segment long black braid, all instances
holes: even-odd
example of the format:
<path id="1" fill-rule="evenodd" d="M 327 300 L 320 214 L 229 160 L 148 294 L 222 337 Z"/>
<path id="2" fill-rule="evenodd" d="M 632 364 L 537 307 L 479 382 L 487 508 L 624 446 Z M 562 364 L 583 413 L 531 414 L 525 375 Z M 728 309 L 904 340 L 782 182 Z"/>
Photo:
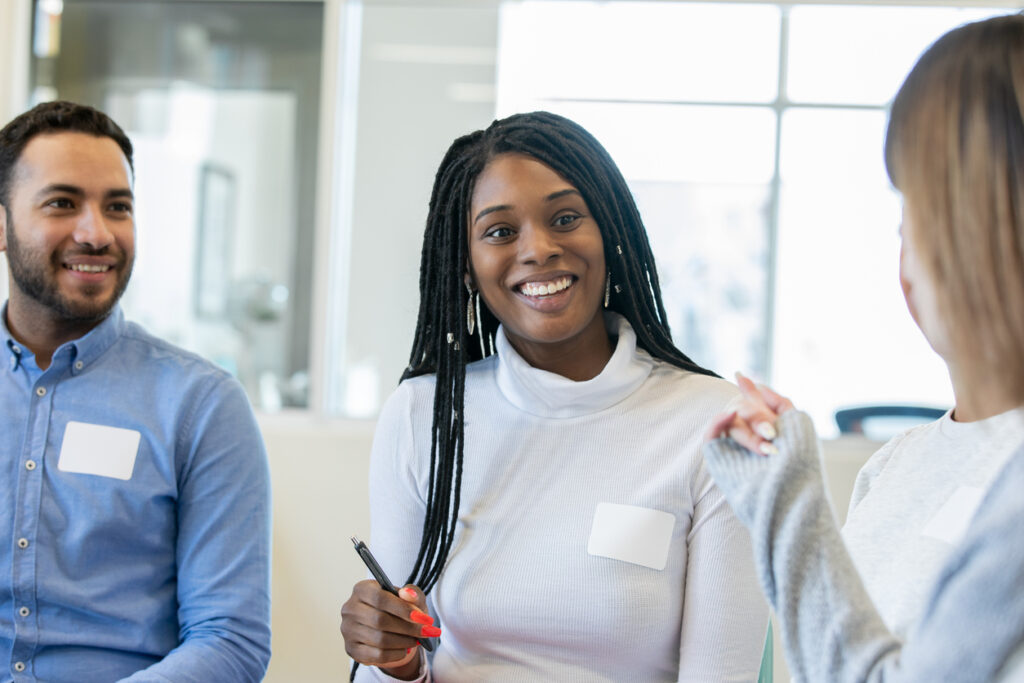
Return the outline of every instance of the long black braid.
<path id="1" fill-rule="evenodd" d="M 673 345 L 653 256 L 641 218 L 624 178 L 602 145 L 584 129 L 568 119 L 545 111 L 514 115 L 456 140 L 447 152 L 436 175 L 425 228 L 420 275 L 420 308 L 410 360 L 401 380 L 432 373 L 436 375 L 428 498 L 419 553 L 407 582 L 419 586 L 426 595 L 436 584 L 452 546 L 459 507 L 464 447 L 464 393 L 466 364 L 492 354 L 499 322 L 482 302 L 474 335 L 468 333 L 465 314 L 471 299 L 465 283 L 468 255 L 467 225 L 475 181 L 489 161 L 501 153 L 522 153 L 543 162 L 579 190 L 601 231 L 612 286 L 609 308 L 624 316 L 636 332 L 638 345 L 654 357 L 688 371 L 718 376 L 696 364 Z"/>

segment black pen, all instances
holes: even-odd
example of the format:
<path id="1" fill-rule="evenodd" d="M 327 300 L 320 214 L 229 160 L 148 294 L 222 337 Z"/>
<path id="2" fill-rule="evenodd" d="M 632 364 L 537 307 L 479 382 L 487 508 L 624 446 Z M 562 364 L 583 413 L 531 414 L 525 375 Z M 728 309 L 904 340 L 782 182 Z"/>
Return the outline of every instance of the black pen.
<path id="1" fill-rule="evenodd" d="M 357 552 L 381 588 L 398 597 L 398 591 L 385 574 L 366 545 L 356 537 L 354 535 L 351 539 Z M 431 638 L 420 637 L 415 639 L 429 652 L 434 650 L 434 645 Z"/>

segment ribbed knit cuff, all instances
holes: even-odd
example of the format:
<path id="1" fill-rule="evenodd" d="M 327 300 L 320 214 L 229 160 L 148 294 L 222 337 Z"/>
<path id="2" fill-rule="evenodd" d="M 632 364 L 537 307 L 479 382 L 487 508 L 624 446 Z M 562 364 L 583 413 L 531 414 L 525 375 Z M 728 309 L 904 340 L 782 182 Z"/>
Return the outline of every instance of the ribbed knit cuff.
<path id="1" fill-rule="evenodd" d="M 377 667 L 370 667 L 377 675 L 377 679 L 386 683 L 430 683 L 431 677 L 427 658 L 424 649 L 420 646 L 418 654 L 420 665 L 419 671 L 416 678 L 407 680 L 395 678 L 389 675 L 383 670 Z"/>
<path id="2" fill-rule="evenodd" d="M 767 456 L 753 453 L 726 436 L 703 445 L 703 452 L 710 472 L 738 516 L 748 526 L 752 523 L 755 510 L 763 499 L 777 496 L 781 487 L 789 483 L 796 485 L 802 476 L 819 469 L 817 440 L 812 421 L 806 413 L 794 410 L 780 415 L 775 425 L 778 435 L 774 442 L 780 451 L 778 455 Z M 784 471 L 788 476 L 781 476 Z"/>

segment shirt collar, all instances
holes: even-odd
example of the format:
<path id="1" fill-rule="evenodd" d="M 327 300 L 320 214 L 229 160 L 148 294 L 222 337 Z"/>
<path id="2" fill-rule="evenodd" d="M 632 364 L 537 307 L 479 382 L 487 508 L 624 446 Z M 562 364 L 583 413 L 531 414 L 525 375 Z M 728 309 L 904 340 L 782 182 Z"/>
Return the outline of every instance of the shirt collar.
<path id="1" fill-rule="evenodd" d="M 558 418 L 570 418 L 595 413 L 608 408 L 625 399 L 644 383 L 654 367 L 654 361 L 645 351 L 637 348 L 635 332 L 623 316 L 612 312 L 605 312 L 606 329 L 617 333 L 616 347 L 610 359 L 600 374 L 592 379 L 578 382 L 531 366 L 515 351 L 501 327 L 495 336 L 498 357 L 497 380 L 500 389 L 506 398 L 523 411 L 543 417 Z"/>
<path id="2" fill-rule="evenodd" d="M 123 332 L 125 325 L 123 310 L 116 304 L 110 314 L 98 325 L 81 338 L 67 342 L 56 349 L 51 360 L 51 368 L 55 365 L 69 365 L 73 375 L 84 369 L 105 352 Z M 6 323 L 7 305 L 6 301 L 0 313 L 0 334 L 9 359 L 6 363 L 11 370 L 16 370 L 26 355 L 32 353 L 13 337 Z"/>
<path id="3" fill-rule="evenodd" d="M 6 324 L 7 305 L 6 301 L 0 311 L 0 332 L 2 332 L 2 340 L 7 353 L 5 357 L 5 363 L 12 371 L 18 368 L 25 350 L 12 336 Z"/>

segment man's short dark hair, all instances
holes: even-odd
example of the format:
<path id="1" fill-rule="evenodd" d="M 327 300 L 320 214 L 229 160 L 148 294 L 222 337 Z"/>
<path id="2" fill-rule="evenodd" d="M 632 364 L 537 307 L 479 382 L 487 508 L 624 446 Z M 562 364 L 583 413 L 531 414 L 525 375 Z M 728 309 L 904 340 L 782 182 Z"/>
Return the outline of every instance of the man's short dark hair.
<path id="1" fill-rule="evenodd" d="M 53 101 L 40 104 L 16 117 L 0 130 L 0 204 L 8 206 L 10 188 L 15 166 L 24 148 L 32 138 L 42 134 L 62 132 L 79 132 L 101 137 L 110 137 L 120 146 L 134 174 L 132 144 L 122 129 L 106 114 L 92 107 L 66 101 Z"/>

